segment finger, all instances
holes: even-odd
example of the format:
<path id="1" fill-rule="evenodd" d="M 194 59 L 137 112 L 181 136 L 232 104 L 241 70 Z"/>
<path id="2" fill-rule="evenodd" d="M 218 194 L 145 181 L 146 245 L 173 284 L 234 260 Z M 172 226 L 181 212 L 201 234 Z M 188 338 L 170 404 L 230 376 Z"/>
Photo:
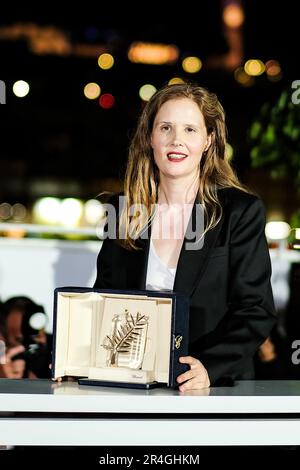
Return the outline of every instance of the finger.
<path id="1" fill-rule="evenodd" d="M 189 366 L 192 368 L 190 370 L 184 373 L 177 377 L 177 382 L 180 383 L 184 382 L 184 381 L 193 379 L 198 377 L 201 381 L 205 381 L 207 378 L 207 374 L 205 369 L 203 365 L 198 360 L 197 364 Z"/>
<path id="2" fill-rule="evenodd" d="M 25 351 L 25 350 L 24 346 L 20 345 L 13 347 L 8 350 L 6 354 L 6 360 L 9 361 L 11 360 L 11 358 Z"/>
<path id="3" fill-rule="evenodd" d="M 206 380 L 202 380 L 198 378 L 200 377 L 196 377 L 181 385 L 179 388 L 180 391 L 183 392 L 191 390 L 201 390 L 209 387 L 209 386 Z"/>
<path id="4" fill-rule="evenodd" d="M 195 371 L 195 370 L 190 369 L 190 370 L 182 374 L 177 377 L 177 381 L 178 383 L 182 383 L 195 377 L 196 376 Z"/>
<path id="5" fill-rule="evenodd" d="M 179 359 L 180 362 L 183 363 L 191 365 L 195 364 L 199 364 L 200 362 L 199 360 L 191 356 L 181 356 Z"/>

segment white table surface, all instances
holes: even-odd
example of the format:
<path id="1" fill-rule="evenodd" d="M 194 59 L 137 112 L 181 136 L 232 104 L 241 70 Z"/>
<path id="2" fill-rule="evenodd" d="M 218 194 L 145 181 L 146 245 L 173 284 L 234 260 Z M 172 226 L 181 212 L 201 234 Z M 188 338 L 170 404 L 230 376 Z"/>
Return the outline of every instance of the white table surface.
<path id="1" fill-rule="evenodd" d="M 81 386 L 72 382 L 53 383 L 47 380 L 14 380 L 0 379 L 0 444 L 17 445 L 193 445 L 300 445 L 300 381 L 242 381 L 231 387 L 222 387 L 182 394 L 177 391 L 165 388 L 160 388 L 147 391 L 106 387 Z"/>

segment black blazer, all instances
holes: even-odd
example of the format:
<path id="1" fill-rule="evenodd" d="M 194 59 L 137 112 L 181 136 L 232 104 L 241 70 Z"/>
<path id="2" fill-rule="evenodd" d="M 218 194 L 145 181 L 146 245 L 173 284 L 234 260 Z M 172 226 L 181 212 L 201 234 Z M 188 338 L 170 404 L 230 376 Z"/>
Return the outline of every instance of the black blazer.
<path id="1" fill-rule="evenodd" d="M 268 248 L 265 236 L 265 213 L 263 204 L 257 197 L 233 188 L 219 190 L 219 199 L 223 208 L 223 217 L 219 224 L 213 229 L 207 232 L 202 250 L 186 250 L 184 242 L 179 258 L 173 291 L 187 294 L 190 298 L 190 354 L 200 360 L 206 368 L 212 385 L 223 385 L 235 379 L 253 379 L 253 356 L 258 347 L 269 334 L 275 322 L 275 312 L 270 282 L 271 268 Z M 123 248 L 114 241 L 105 239 L 97 259 L 97 276 L 94 287 L 117 289 L 145 289 L 149 245 L 149 240 L 141 240 L 141 251 L 130 251 Z M 192 222 L 196 211 L 194 206 L 190 222 Z"/>

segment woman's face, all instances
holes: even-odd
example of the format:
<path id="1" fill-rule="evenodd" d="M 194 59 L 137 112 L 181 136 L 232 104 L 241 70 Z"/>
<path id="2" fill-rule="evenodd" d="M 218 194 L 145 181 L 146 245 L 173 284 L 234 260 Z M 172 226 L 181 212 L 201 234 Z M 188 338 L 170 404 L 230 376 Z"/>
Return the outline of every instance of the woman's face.
<path id="1" fill-rule="evenodd" d="M 155 118 L 151 137 L 151 143 L 153 150 L 155 162 L 159 169 L 160 173 L 168 177 L 176 178 L 184 176 L 196 176 L 199 171 L 199 165 L 203 153 L 209 146 L 211 142 L 211 137 L 207 135 L 207 131 L 205 125 L 203 116 L 197 104 L 189 98 L 180 98 L 170 100 L 164 103 L 158 112 Z"/>

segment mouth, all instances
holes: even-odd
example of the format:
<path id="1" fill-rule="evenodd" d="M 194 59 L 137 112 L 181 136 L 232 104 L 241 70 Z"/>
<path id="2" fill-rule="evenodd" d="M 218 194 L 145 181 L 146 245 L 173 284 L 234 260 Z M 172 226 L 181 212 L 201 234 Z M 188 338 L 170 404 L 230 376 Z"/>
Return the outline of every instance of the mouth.
<path id="1" fill-rule="evenodd" d="M 167 156 L 168 160 L 172 162 L 178 162 L 183 161 L 186 157 L 187 159 L 187 155 L 182 153 L 175 152 L 171 152 L 167 154 Z"/>

